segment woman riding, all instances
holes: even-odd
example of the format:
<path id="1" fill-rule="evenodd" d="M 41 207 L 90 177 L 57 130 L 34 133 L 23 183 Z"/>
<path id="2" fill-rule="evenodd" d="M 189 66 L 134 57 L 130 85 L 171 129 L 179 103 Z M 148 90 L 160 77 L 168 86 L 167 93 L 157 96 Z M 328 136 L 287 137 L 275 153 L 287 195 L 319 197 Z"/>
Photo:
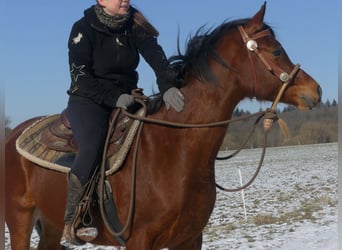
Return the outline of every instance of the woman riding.
<path id="1" fill-rule="evenodd" d="M 65 224 L 61 241 L 62 245 L 66 246 L 83 244 L 84 242 L 75 236 L 72 226 L 76 208 L 91 176 L 99 163 L 102 155 L 110 115 L 113 108 L 121 108 L 126 109 L 134 103 L 134 98 L 131 94 L 132 90 L 137 88 L 138 76 L 136 70 L 139 60 L 140 53 L 154 71 L 156 76 L 158 87 L 162 95 L 167 108 L 172 107 L 178 112 L 183 111 L 184 97 L 175 85 L 176 79 L 176 74 L 170 67 L 163 50 L 157 41 L 158 32 L 139 11 L 130 5 L 130 0 L 97 0 L 96 4 L 85 10 L 84 16 L 73 25 L 68 43 L 71 80 L 71 85 L 68 91 L 69 97 L 67 109 L 67 114 L 79 150 L 68 175 L 66 206 L 64 220 Z M 90 238 L 95 238 L 97 234 L 96 227 L 85 228 L 84 232 L 88 233 Z"/>

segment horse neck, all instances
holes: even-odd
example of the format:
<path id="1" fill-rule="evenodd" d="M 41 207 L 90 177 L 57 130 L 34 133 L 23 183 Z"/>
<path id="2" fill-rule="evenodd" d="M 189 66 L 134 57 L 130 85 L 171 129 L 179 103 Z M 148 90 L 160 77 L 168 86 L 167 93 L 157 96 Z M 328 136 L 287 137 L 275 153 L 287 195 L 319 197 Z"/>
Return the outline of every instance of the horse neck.
<path id="1" fill-rule="evenodd" d="M 216 80 L 212 82 L 208 82 L 204 80 L 200 80 L 189 72 L 185 78 L 186 85 L 180 89 L 185 97 L 185 105 L 184 110 L 180 113 L 164 111 L 160 113 L 160 118 L 167 120 L 188 124 L 198 124 L 211 123 L 230 119 L 235 108 L 241 99 L 247 96 L 248 87 L 242 85 L 241 76 L 236 72 L 220 64 L 214 58 L 209 58 L 208 64 Z M 220 147 L 227 130 L 227 125 L 218 127 L 195 129 L 186 129 L 181 131 L 187 131 L 179 138 L 177 138 L 178 142 L 184 144 L 183 150 L 195 152 L 196 155 L 207 156 L 214 159 Z M 233 66 L 237 65 L 240 58 L 238 55 L 239 51 L 233 45 L 228 35 L 215 49 L 222 59 L 227 63 L 232 63 Z M 196 139 L 196 143 L 188 139 L 188 138 Z M 175 140 L 175 138 L 170 138 L 170 140 Z M 207 150 L 204 154 L 203 149 Z"/>
<path id="2" fill-rule="evenodd" d="M 235 89 L 228 87 L 224 87 L 219 83 L 208 83 L 193 79 L 189 79 L 187 85 L 181 89 L 185 97 L 185 106 L 182 112 L 173 115 L 172 120 L 188 124 L 200 124 L 211 123 L 230 119 L 236 105 L 239 101 L 239 99 Z M 228 126 L 227 125 L 212 128 L 188 129 L 186 133 L 189 137 L 197 138 L 196 147 L 191 148 L 192 146 L 185 147 L 190 150 L 194 150 L 198 149 L 202 155 L 205 147 L 208 151 L 204 152 L 210 156 L 216 156 L 217 153 L 220 147 Z M 228 82 L 224 86 L 233 86 L 235 85 Z M 232 76 L 229 81 L 234 80 Z M 210 142 L 207 141 L 210 137 Z"/>
<path id="3" fill-rule="evenodd" d="M 184 119 L 192 123 L 207 123 L 225 120 L 230 118 L 238 102 L 242 99 L 241 95 L 236 87 L 236 77 L 232 73 L 228 78 L 226 73 L 225 77 L 226 81 L 219 81 L 215 83 L 202 82 L 194 78 L 195 79 L 190 80 L 188 85 L 180 90 L 185 94 L 186 101 L 184 113 Z"/>
<path id="4" fill-rule="evenodd" d="M 246 72 L 247 68 L 249 71 L 249 62 L 247 54 L 242 61 L 241 55 L 243 47 L 240 43 L 241 38 L 239 33 L 236 31 L 232 33 L 230 32 L 225 35 L 216 45 L 214 49 L 216 53 L 220 58 L 220 62 L 213 57 L 208 56 L 208 65 L 212 74 L 216 78 L 209 82 L 205 80 L 200 80 L 190 72 L 186 79 L 187 85 L 182 90 L 188 100 L 187 105 L 191 106 L 186 110 L 190 113 L 188 118 L 195 122 L 208 122 L 225 120 L 230 118 L 237 104 L 246 97 L 251 97 L 251 87 L 248 80 L 246 82 L 246 79 L 249 74 L 241 74 L 241 72 Z M 230 66 L 226 66 L 222 65 L 222 62 Z"/>

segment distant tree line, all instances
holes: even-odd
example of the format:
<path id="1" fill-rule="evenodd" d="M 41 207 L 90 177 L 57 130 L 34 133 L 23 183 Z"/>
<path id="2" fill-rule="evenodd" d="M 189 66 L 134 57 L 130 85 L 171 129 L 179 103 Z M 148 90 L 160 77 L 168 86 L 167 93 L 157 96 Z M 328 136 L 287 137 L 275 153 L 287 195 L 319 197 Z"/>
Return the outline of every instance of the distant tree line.
<path id="1" fill-rule="evenodd" d="M 271 147 L 282 146 L 308 144 L 323 143 L 336 142 L 338 139 L 338 103 L 334 99 L 331 103 L 328 99 L 325 103 L 321 103 L 320 106 L 308 111 L 301 111 L 292 106 L 285 106 L 281 112 L 281 110 L 277 110 L 278 117 L 285 121 L 287 125 L 289 133 L 289 139 L 285 138 L 278 124 L 274 124 L 268 135 L 267 146 Z M 221 149 L 235 149 L 241 146 L 249 131 L 255 121 L 255 118 L 246 120 L 230 124 L 225 137 Z M 264 132 L 262 126 L 262 120 L 245 147 L 246 148 L 257 148 L 263 146 L 264 140 Z M 251 114 L 249 112 L 238 108 L 233 112 L 233 117 L 237 117 Z"/>

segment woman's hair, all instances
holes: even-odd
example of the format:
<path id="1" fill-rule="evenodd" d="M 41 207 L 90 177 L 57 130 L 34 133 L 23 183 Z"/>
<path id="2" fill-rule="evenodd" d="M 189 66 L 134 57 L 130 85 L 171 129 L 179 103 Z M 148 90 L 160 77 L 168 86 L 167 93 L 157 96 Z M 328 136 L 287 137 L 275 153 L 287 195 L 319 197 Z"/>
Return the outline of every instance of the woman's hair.
<path id="1" fill-rule="evenodd" d="M 138 32 L 139 32 L 138 30 L 142 31 L 147 35 L 148 35 L 156 37 L 160 36 L 158 31 L 147 19 L 140 11 L 132 7 L 133 10 L 134 24 L 133 28 Z"/>

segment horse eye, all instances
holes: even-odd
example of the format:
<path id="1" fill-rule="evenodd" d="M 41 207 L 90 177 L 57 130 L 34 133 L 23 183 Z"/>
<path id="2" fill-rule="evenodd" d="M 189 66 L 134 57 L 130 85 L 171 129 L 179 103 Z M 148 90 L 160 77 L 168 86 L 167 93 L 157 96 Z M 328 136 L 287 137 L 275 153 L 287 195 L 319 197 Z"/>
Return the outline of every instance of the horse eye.
<path id="1" fill-rule="evenodd" d="M 282 51 L 281 49 L 277 49 L 277 50 L 272 51 L 272 55 L 276 57 L 277 57 L 281 55 Z"/>

